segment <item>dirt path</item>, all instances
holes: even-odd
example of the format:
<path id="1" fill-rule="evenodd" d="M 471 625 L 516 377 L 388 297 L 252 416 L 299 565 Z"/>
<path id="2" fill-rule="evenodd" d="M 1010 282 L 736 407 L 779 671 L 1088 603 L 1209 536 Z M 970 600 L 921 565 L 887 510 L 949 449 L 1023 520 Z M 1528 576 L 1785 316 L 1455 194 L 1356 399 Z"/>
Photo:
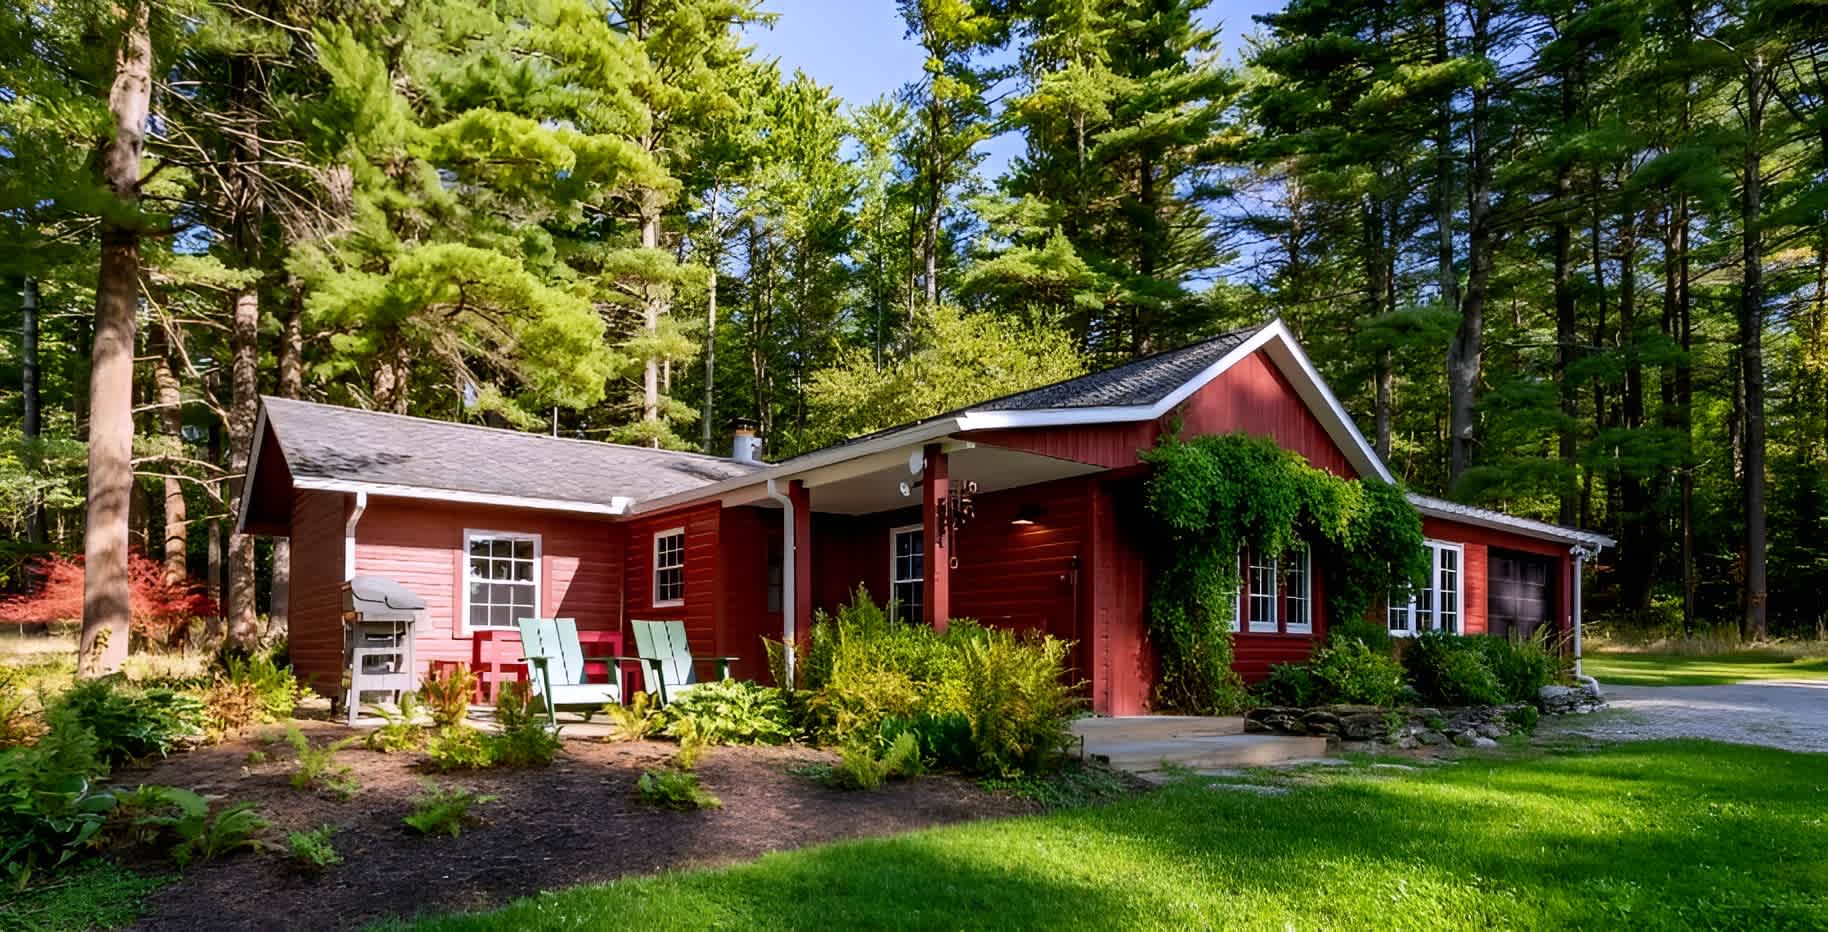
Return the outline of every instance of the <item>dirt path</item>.
<path id="1" fill-rule="evenodd" d="M 1795 751 L 1828 752 L 1828 681 L 1768 681 L 1728 685 L 1648 687 L 1604 687 L 1610 710 L 1588 716 L 1569 716 L 1558 720 L 1551 726 L 1562 732 L 1607 741 L 1679 738 L 1696 738 L 1766 746 Z"/>
<path id="2" fill-rule="evenodd" d="M 348 749 L 337 757 L 354 768 L 362 791 L 348 803 L 324 799 L 290 788 L 291 751 L 283 746 L 244 740 L 177 756 L 143 772 L 119 774 L 120 782 L 184 785 L 236 802 L 252 801 L 273 824 L 273 836 L 330 823 L 340 826 L 334 842 L 345 861 L 320 878 L 303 877 L 281 856 L 244 854 L 189 868 L 179 880 L 150 896 L 140 929 L 354 929 L 382 918 L 488 907 L 543 890 L 665 870 L 748 859 L 773 851 L 858 836 L 888 834 L 939 824 L 1033 811 L 1029 803 L 989 794 L 970 781 L 938 776 L 893 784 L 876 793 L 842 792 L 789 772 L 795 765 L 832 760 L 833 755 L 802 748 L 718 748 L 708 751 L 698 768 L 704 786 L 724 800 L 723 809 L 699 812 L 662 811 L 640 803 L 632 795 L 640 772 L 665 760 L 674 746 L 646 743 L 613 745 L 574 739 L 551 768 L 540 770 L 495 770 L 435 778 L 500 798 L 477 810 L 487 821 L 455 838 L 412 835 L 400 822 L 425 775 L 412 768 L 414 757 Z M 312 724 L 315 744 L 348 733 L 346 729 Z M 274 759 L 249 765 L 247 755 L 257 747 Z"/>

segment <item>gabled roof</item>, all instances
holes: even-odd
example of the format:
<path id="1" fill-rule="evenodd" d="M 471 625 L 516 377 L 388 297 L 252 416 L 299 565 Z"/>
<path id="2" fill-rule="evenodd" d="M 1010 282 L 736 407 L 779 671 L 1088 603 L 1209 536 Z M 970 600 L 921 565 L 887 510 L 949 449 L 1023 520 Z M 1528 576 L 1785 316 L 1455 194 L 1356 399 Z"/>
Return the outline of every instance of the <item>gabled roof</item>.
<path id="1" fill-rule="evenodd" d="M 1188 345 L 1142 357 L 1118 366 L 1065 381 L 993 399 L 961 409 L 969 411 L 1013 411 L 1147 405 L 1153 405 L 1202 373 L 1264 328 L 1259 326 L 1234 330 Z"/>
<path id="2" fill-rule="evenodd" d="M 1616 545 L 1615 541 L 1606 535 L 1510 515 L 1500 512 L 1409 492 L 1407 498 L 1423 515 L 1474 525 L 1495 528 L 1538 538 L 1583 546 L 1595 550 Z"/>
<path id="3" fill-rule="evenodd" d="M 366 492 L 482 504 L 499 504 L 607 514 L 623 513 L 633 501 L 666 496 L 759 471 L 764 465 L 717 457 L 574 439 L 264 396 L 253 446 L 257 452 L 269 432 L 283 455 L 295 488 Z M 259 466 L 257 453 L 249 477 Z"/>

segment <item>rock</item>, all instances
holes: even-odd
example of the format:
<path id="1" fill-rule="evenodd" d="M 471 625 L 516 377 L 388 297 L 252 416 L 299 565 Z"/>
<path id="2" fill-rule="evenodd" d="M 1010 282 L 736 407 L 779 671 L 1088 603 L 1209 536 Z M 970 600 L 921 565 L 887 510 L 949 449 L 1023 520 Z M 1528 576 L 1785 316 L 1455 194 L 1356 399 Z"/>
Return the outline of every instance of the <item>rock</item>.
<path id="1" fill-rule="evenodd" d="M 1412 750 L 1422 746 L 1421 742 L 1417 736 L 1413 735 L 1407 735 L 1398 739 L 1395 746 L 1400 749 L 1405 750 Z"/>
<path id="2" fill-rule="evenodd" d="M 1356 740 L 1372 740 L 1388 735 L 1388 724 L 1383 713 L 1373 711 L 1355 713 L 1344 715 L 1339 718 L 1340 733 L 1344 738 Z"/>
<path id="3" fill-rule="evenodd" d="M 1446 744 L 1450 741 L 1444 734 L 1431 730 L 1419 733 L 1414 739 L 1422 745 L 1433 747 Z"/>
<path id="4" fill-rule="evenodd" d="M 1474 743 L 1481 740 L 1490 741 L 1490 739 L 1483 739 L 1469 732 L 1459 732 L 1451 734 L 1451 739 L 1454 744 L 1461 747 L 1473 747 L 1477 745 Z"/>
<path id="5" fill-rule="evenodd" d="M 1494 723 L 1489 723 L 1478 726 L 1475 730 L 1477 735 L 1483 738 L 1490 739 L 1496 739 L 1504 736 L 1509 733 L 1504 727 Z"/>
<path id="6" fill-rule="evenodd" d="M 1339 735 L 1341 726 L 1339 717 L 1327 709 L 1312 709 L 1301 715 L 1300 723 L 1309 734 L 1320 735 Z"/>
<path id="7" fill-rule="evenodd" d="M 1479 749 L 1491 749 L 1499 747 L 1498 742 L 1490 738 L 1481 736 L 1477 736 L 1472 738 L 1469 744 L 1462 746 L 1468 746 Z"/>
<path id="8" fill-rule="evenodd" d="M 1299 708 L 1269 706 L 1249 710 L 1245 716 L 1245 731 L 1253 733 L 1304 734 L 1306 730 L 1302 723 L 1303 710 Z"/>
<path id="9" fill-rule="evenodd" d="M 1542 688 L 1538 695 L 1538 705 L 1545 714 L 1568 714 L 1589 712 L 1604 707 L 1605 701 L 1596 681 L 1592 681 L 1590 677 L 1583 677 L 1581 685 L 1573 687 L 1552 684 Z"/>

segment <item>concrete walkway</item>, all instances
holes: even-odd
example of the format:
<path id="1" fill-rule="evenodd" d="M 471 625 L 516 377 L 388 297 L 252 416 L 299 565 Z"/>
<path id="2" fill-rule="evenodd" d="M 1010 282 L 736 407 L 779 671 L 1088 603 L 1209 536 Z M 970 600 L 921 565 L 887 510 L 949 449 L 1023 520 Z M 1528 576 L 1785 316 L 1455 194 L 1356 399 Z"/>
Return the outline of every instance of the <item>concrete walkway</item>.
<path id="1" fill-rule="evenodd" d="M 1694 738 L 1767 746 L 1791 751 L 1828 752 L 1828 681 L 1765 681 L 1727 685 L 1646 687 L 1602 686 L 1611 709 L 1591 716 L 1568 716 L 1555 725 L 1562 732 L 1608 741 Z"/>
<path id="2" fill-rule="evenodd" d="M 1072 732 L 1083 740 L 1085 755 L 1108 763 L 1112 768 L 1136 774 L 1146 779 L 1162 774 L 1164 765 L 1202 771 L 1269 766 L 1324 757 L 1328 748 L 1325 737 L 1244 734 L 1242 717 L 1138 716 L 1105 718 L 1082 718 L 1072 723 Z"/>

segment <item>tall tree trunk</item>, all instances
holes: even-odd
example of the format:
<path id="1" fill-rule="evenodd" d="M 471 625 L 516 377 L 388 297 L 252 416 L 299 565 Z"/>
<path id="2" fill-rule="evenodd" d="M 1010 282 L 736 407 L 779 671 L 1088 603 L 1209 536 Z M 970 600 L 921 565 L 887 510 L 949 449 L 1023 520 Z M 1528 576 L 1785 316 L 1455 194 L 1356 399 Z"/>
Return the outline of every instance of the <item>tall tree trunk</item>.
<path id="1" fill-rule="evenodd" d="M 1450 481 L 1457 481 L 1472 465 L 1476 439 L 1477 391 L 1482 369 L 1483 318 L 1496 247 L 1490 208 L 1493 146 L 1489 131 L 1489 84 L 1479 84 L 1472 90 L 1468 145 L 1468 279 L 1465 294 L 1460 303 L 1461 321 L 1448 355 L 1450 402 Z M 1473 55 L 1481 58 L 1488 53 L 1490 10 L 1482 4 L 1474 4 L 1472 17 Z"/>
<path id="2" fill-rule="evenodd" d="M 1741 180 L 1742 282 L 1738 320 L 1738 337 L 1744 395 L 1744 477 L 1742 483 L 1745 535 L 1745 577 L 1743 635 L 1749 640 L 1763 640 L 1767 633 L 1766 527 L 1765 492 L 1766 437 L 1764 407 L 1765 391 L 1762 352 L 1764 286 L 1762 263 L 1762 131 L 1768 92 L 1768 72 L 1761 52 L 1752 51 L 1746 63 L 1745 114 L 1746 141 Z"/>
<path id="3" fill-rule="evenodd" d="M 714 455 L 718 452 L 713 446 L 713 423 L 715 412 L 715 358 L 719 288 L 719 271 L 721 264 L 722 243 L 719 216 L 721 184 L 714 181 L 710 188 L 708 217 L 709 241 L 708 257 L 709 277 L 707 301 L 704 361 L 704 385 L 703 412 L 701 418 L 701 445 L 705 453 Z"/>
<path id="4" fill-rule="evenodd" d="M 26 276 L 21 286 L 22 320 L 21 351 L 22 436 L 28 445 L 28 465 L 35 468 L 39 461 L 38 451 L 32 444 L 42 436 L 39 365 L 38 361 L 40 296 L 37 279 Z M 35 545 L 44 545 L 47 540 L 46 516 L 42 501 L 35 495 L 27 506 L 25 518 L 26 540 Z"/>
<path id="5" fill-rule="evenodd" d="M 96 676 L 118 671 L 128 654 L 131 609 L 128 577 L 129 505 L 133 483 L 132 448 L 133 432 L 132 403 L 136 308 L 139 289 L 141 231 L 134 213 L 140 199 L 140 167 L 150 106 L 153 56 L 149 24 L 149 0 L 127 0 L 108 101 L 113 130 L 100 156 L 101 181 L 118 204 L 103 214 L 91 373 L 85 542 L 84 611 L 78 658 L 79 675 Z"/>
<path id="6" fill-rule="evenodd" d="M 181 390 L 174 363 L 176 355 L 175 344 L 179 337 L 170 321 L 161 321 L 152 328 L 149 354 L 152 358 L 158 417 L 165 443 L 174 452 L 182 449 L 183 416 Z M 165 585 L 178 585 L 188 579 L 188 534 L 187 507 L 182 480 L 168 475 L 163 481 L 164 529 L 162 549 Z"/>
<path id="7" fill-rule="evenodd" d="M 1624 533 L 1620 548 L 1621 578 L 1621 604 L 1627 611 L 1648 612 L 1656 564 L 1657 543 L 1645 477 L 1635 463 L 1621 461 L 1617 475 L 1622 507 L 1621 522 Z M 1620 341 L 1626 368 L 1624 388 L 1621 400 L 1621 419 L 1626 430 L 1637 431 L 1645 427 L 1642 359 L 1637 347 L 1640 341 L 1636 294 L 1636 273 L 1638 217 L 1628 194 L 1621 209 L 1619 300 Z M 1621 177 L 1621 190 L 1628 189 L 1628 179 Z"/>
<path id="8" fill-rule="evenodd" d="M 1453 104 L 1452 95 L 1444 95 L 1439 108 L 1435 138 L 1436 188 L 1434 193 L 1437 233 L 1437 284 L 1442 305 L 1449 310 L 1457 309 L 1459 302 L 1458 288 L 1454 260 L 1453 227 L 1454 205 Z M 1435 56 L 1437 64 L 1444 64 L 1448 58 L 1448 0 L 1442 0 L 1435 11 Z"/>
<path id="9" fill-rule="evenodd" d="M 1556 311 L 1556 345 L 1555 374 L 1563 423 L 1558 432 L 1558 456 L 1570 479 L 1559 495 L 1558 521 L 1565 526 L 1573 526 L 1578 519 L 1579 493 L 1572 480 L 1577 470 L 1579 386 L 1569 374 L 1578 350 L 1578 304 L 1572 281 L 1572 213 L 1574 209 L 1571 166 L 1565 163 L 1558 167 L 1555 180 L 1556 221 L 1553 226 L 1553 298 Z M 1561 80 L 1561 117 L 1563 130 L 1573 129 L 1576 105 L 1574 68 Z"/>
<path id="10" fill-rule="evenodd" d="M 1389 291 L 1384 279 L 1390 268 L 1385 259 L 1387 233 L 1384 199 L 1378 195 L 1366 199 L 1363 209 L 1363 244 L 1368 298 L 1367 321 L 1376 321 L 1391 309 L 1384 304 Z M 1380 459 L 1387 459 L 1390 451 L 1391 415 L 1390 405 L 1394 379 L 1389 348 L 1378 350 L 1374 394 L 1374 449 Z"/>
<path id="11" fill-rule="evenodd" d="M 650 354 L 644 361 L 643 378 L 643 421 L 656 423 L 659 419 L 659 360 Z M 646 250 L 657 250 L 659 246 L 660 211 L 657 194 L 650 193 L 640 215 L 640 233 L 642 248 Z M 660 296 L 658 283 L 649 282 L 644 287 L 643 302 L 644 328 L 649 335 L 657 333 L 664 302 Z"/>
<path id="12" fill-rule="evenodd" d="M 282 341 L 279 348 L 276 393 L 283 398 L 298 399 L 302 394 L 302 290 L 294 285 L 282 322 Z M 289 607 L 290 553 L 289 537 L 276 537 L 273 544 L 272 571 L 269 613 L 269 636 L 276 639 L 289 636 Z"/>
<path id="13" fill-rule="evenodd" d="M 265 204 L 258 165 L 263 155 L 260 142 L 262 90 L 257 69 L 249 58 L 239 55 L 229 63 L 233 116 L 238 132 L 229 152 L 230 221 L 240 264 L 250 272 L 262 271 Z M 261 279 L 256 278 L 232 294 L 230 328 L 232 399 L 228 415 L 231 492 L 227 507 L 231 516 L 238 515 L 247 484 L 246 470 L 252 455 L 253 435 L 258 413 L 258 374 Z M 231 518 L 228 552 L 228 637 L 234 647 L 252 652 L 259 644 L 254 536 L 242 533 Z"/>
<path id="14" fill-rule="evenodd" d="M 929 89 L 930 99 L 927 106 L 927 115 L 929 127 L 929 143 L 927 199 L 922 236 L 922 257 L 924 268 L 925 308 L 930 311 L 937 305 L 937 259 L 941 212 L 944 198 L 944 167 L 942 159 L 942 109 L 934 91 Z"/>

